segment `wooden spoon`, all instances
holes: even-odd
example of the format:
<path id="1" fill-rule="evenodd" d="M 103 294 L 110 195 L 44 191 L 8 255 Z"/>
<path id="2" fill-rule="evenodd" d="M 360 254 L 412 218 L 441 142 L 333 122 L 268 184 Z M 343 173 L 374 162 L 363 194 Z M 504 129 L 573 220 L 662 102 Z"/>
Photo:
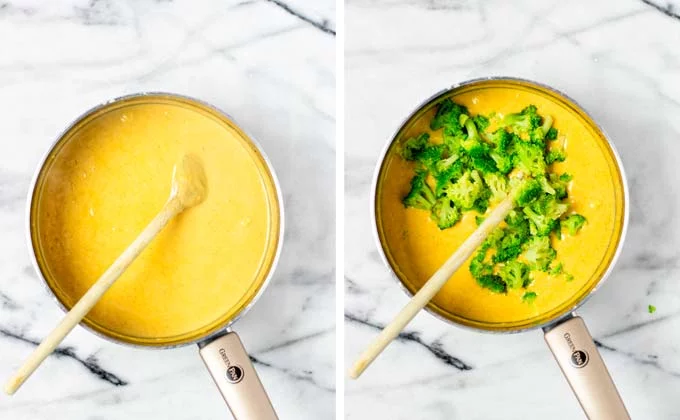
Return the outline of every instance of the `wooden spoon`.
<path id="1" fill-rule="evenodd" d="M 370 364 L 386 347 L 391 341 L 395 339 L 406 326 L 415 316 L 424 307 L 483 242 L 486 238 L 505 218 L 514 207 L 514 194 L 510 194 L 498 204 L 484 221 L 460 246 L 430 278 L 386 327 L 380 333 L 359 357 L 350 370 L 348 375 L 353 379 L 357 379 Z"/>
<path id="2" fill-rule="evenodd" d="M 204 200 L 207 192 L 206 177 L 201 163 L 195 156 L 185 155 L 176 164 L 173 171 L 171 192 L 169 199 L 161 210 L 130 245 L 113 263 L 89 289 L 67 314 L 59 324 L 39 345 L 16 373 L 5 385 L 4 391 L 11 396 L 37 368 L 49 354 L 53 352 L 69 332 L 76 326 L 137 257 L 172 219 L 183 211 L 200 203 Z"/>

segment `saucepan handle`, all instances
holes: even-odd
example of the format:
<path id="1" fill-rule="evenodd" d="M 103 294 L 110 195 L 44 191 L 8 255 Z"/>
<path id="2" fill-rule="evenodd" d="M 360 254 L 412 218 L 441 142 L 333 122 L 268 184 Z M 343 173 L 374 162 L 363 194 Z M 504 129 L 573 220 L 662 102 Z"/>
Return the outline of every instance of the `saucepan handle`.
<path id="1" fill-rule="evenodd" d="M 278 420 L 276 413 L 241 341 L 235 332 L 228 332 L 206 344 L 201 344 L 199 352 L 209 372 L 236 420 Z"/>
<path id="2" fill-rule="evenodd" d="M 545 339 L 561 369 L 588 418 L 594 420 L 625 420 L 630 418 L 625 406 L 584 322 L 580 317 L 570 317 L 549 330 L 545 331 Z"/>

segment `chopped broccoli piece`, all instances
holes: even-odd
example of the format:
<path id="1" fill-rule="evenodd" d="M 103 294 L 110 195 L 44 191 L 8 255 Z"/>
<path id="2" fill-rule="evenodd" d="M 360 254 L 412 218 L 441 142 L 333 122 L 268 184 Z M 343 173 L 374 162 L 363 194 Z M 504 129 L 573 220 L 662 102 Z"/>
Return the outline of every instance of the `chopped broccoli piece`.
<path id="1" fill-rule="evenodd" d="M 475 222 L 478 227 L 480 225 L 484 222 L 485 218 L 485 217 L 477 215 L 475 217 Z"/>
<path id="2" fill-rule="evenodd" d="M 545 159 L 547 164 L 551 164 L 555 162 L 561 162 L 565 161 L 566 157 L 564 150 L 560 149 L 553 149 L 548 152 Z"/>
<path id="3" fill-rule="evenodd" d="M 522 297 L 522 301 L 530 304 L 534 302 L 537 296 L 538 295 L 534 292 L 525 292 L 523 296 Z"/>
<path id="4" fill-rule="evenodd" d="M 650 304 L 649 306 L 648 304 L 648 313 L 652 314 L 656 312 L 656 308 L 655 306 Z"/>
<path id="5" fill-rule="evenodd" d="M 526 179 L 521 181 L 516 187 L 515 198 L 516 205 L 522 207 L 527 205 L 531 203 L 535 200 L 540 196 L 542 192 L 542 188 L 540 184 L 537 180 L 533 179 Z M 512 179 L 511 181 L 511 186 L 514 187 Z"/>
<path id="6" fill-rule="evenodd" d="M 435 180 L 435 192 L 437 196 L 441 195 L 445 186 L 452 182 L 454 182 L 462 176 L 466 168 L 464 159 L 458 158 L 456 154 L 444 160 L 440 161 L 436 168 L 434 176 Z"/>
<path id="7" fill-rule="evenodd" d="M 428 145 L 417 155 L 415 160 L 425 169 L 426 169 L 432 173 L 436 172 L 438 164 L 441 160 L 444 149 L 444 145 Z"/>
<path id="8" fill-rule="evenodd" d="M 556 256 L 556 251 L 551 246 L 549 237 L 545 236 L 532 237 L 526 244 L 525 247 L 524 257 L 530 265 L 532 269 L 543 271 L 546 271 Z"/>
<path id="9" fill-rule="evenodd" d="M 402 142 L 399 152 L 400 156 L 404 159 L 408 161 L 412 161 L 416 159 L 421 152 L 425 149 L 428 143 L 430 137 L 428 133 L 421 133 L 420 135 L 413 137 L 408 138 L 406 141 Z"/>
<path id="10" fill-rule="evenodd" d="M 461 213 L 455 206 L 452 200 L 446 197 L 439 198 L 432 208 L 431 218 L 435 220 L 439 229 L 446 229 L 451 227 L 456 224 L 461 217 Z"/>
<path id="11" fill-rule="evenodd" d="M 494 159 L 490 155 L 490 149 L 488 145 L 484 143 L 479 143 L 472 145 L 468 151 L 473 167 L 483 173 L 488 173 L 499 172 L 497 167 Z"/>
<path id="12" fill-rule="evenodd" d="M 459 133 L 462 129 L 460 122 L 459 123 L 461 114 L 468 114 L 467 108 L 461 105 L 454 103 L 451 99 L 447 98 L 442 101 L 438 106 L 436 114 L 429 125 L 432 130 L 437 130 L 443 127 L 445 127 L 453 134 Z"/>
<path id="13" fill-rule="evenodd" d="M 443 187 L 443 193 L 448 197 L 453 200 L 456 206 L 463 210 L 468 210 L 473 208 L 477 199 L 480 198 L 485 188 L 482 180 L 477 171 L 473 170 L 464 173 L 455 183 L 450 183 Z"/>
<path id="14" fill-rule="evenodd" d="M 550 274 L 553 275 L 558 275 L 563 273 L 563 264 L 560 262 L 555 266 L 550 269 Z"/>
<path id="15" fill-rule="evenodd" d="M 558 139 L 557 138 L 558 134 L 558 130 L 553 127 L 552 127 L 546 132 L 545 139 L 551 141 Z"/>
<path id="16" fill-rule="evenodd" d="M 508 127 L 519 134 L 524 134 L 528 135 L 534 128 L 540 128 L 541 122 L 541 117 L 538 115 L 536 106 L 532 105 L 528 105 L 521 112 L 507 115 L 503 118 L 502 123 L 503 125 Z"/>
<path id="17" fill-rule="evenodd" d="M 550 186 L 555 190 L 555 196 L 559 199 L 563 199 L 568 196 L 567 185 L 569 181 L 563 180 L 562 176 L 558 176 L 557 174 L 551 173 L 549 176 L 549 180 Z"/>
<path id="18" fill-rule="evenodd" d="M 508 289 L 518 289 L 524 286 L 529 277 L 529 267 L 525 264 L 516 260 L 507 263 L 501 268 L 499 274 L 501 278 L 506 284 Z"/>
<path id="19" fill-rule="evenodd" d="M 472 117 L 472 121 L 474 122 L 476 126 L 479 131 L 484 131 L 489 127 L 490 123 L 488 118 L 480 114 L 479 114 Z"/>
<path id="20" fill-rule="evenodd" d="M 544 175 L 546 169 L 546 165 L 544 157 L 544 150 L 541 146 L 525 141 L 519 141 L 514 144 L 515 153 L 514 158 L 514 165 L 526 174 L 534 176 Z"/>
<path id="21" fill-rule="evenodd" d="M 483 178 L 491 193 L 490 201 L 494 202 L 498 202 L 502 200 L 507 196 L 508 190 L 508 184 L 507 179 L 503 176 L 496 173 L 483 173 Z"/>
<path id="22" fill-rule="evenodd" d="M 411 188 L 408 194 L 403 198 L 402 202 L 406 207 L 410 207 L 427 210 L 430 210 L 434 204 L 436 199 L 434 194 L 425 180 L 427 173 L 420 171 L 411 179 Z"/>
<path id="23" fill-rule="evenodd" d="M 549 235 L 552 230 L 556 227 L 557 220 L 569 209 L 567 204 L 558 202 L 554 196 L 545 194 L 529 206 L 524 207 L 523 211 L 527 217 L 532 223 L 532 232 L 540 236 L 544 236 Z"/>
<path id="24" fill-rule="evenodd" d="M 477 282 L 481 287 L 486 288 L 495 293 L 506 293 L 507 288 L 505 283 L 500 276 L 492 274 L 487 274 L 476 278 Z"/>
<path id="25" fill-rule="evenodd" d="M 568 217 L 561 221 L 561 226 L 565 227 L 568 231 L 571 236 L 576 235 L 586 222 L 586 218 L 584 216 L 575 213 L 568 216 Z"/>
<path id="26" fill-rule="evenodd" d="M 556 191 L 545 176 L 541 175 L 543 176 L 540 176 L 536 177 L 537 181 L 540 183 L 542 190 L 546 193 L 551 195 L 555 195 Z"/>

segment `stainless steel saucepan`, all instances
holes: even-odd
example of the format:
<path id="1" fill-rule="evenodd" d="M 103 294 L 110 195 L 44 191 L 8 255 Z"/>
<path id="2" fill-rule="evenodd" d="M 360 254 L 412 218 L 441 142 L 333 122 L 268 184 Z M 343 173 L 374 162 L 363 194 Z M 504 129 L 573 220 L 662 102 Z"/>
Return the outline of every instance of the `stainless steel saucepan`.
<path id="1" fill-rule="evenodd" d="M 584 322 L 575 312 L 598 288 L 610 274 L 620 253 L 628 224 L 629 196 L 623 167 L 614 146 L 604 132 L 584 110 L 566 95 L 550 87 L 527 80 L 505 77 L 491 77 L 464 82 L 444 90 L 429 98 L 407 117 L 388 143 L 377 167 L 374 179 L 372 209 L 375 237 L 383 259 L 408 295 L 412 296 L 418 290 L 399 269 L 385 240 L 381 210 L 378 204 L 387 167 L 396 150 L 397 145 L 405 134 L 418 118 L 435 107 L 444 98 L 481 89 L 498 88 L 515 89 L 541 95 L 556 103 L 579 120 L 596 138 L 600 149 L 610 163 L 611 182 L 615 194 L 614 231 L 609 239 L 606 252 L 594 274 L 574 296 L 552 311 L 516 322 L 490 323 L 469 319 L 448 311 L 432 302 L 427 306 L 427 310 L 439 318 L 452 324 L 484 332 L 507 333 L 519 332 L 539 328 L 543 329 L 545 339 L 556 360 L 588 417 L 592 419 L 624 420 L 630 417 Z"/>
<path id="2" fill-rule="evenodd" d="M 174 337 L 130 337 L 110 330 L 86 317 L 81 324 L 90 331 L 106 339 L 120 344 L 153 348 L 172 348 L 197 343 L 201 357 L 235 418 L 242 420 L 274 420 L 278 417 L 237 334 L 232 329 L 232 325 L 251 308 L 262 294 L 272 277 L 279 257 L 283 240 L 284 226 L 283 201 L 279 184 L 271 164 L 257 142 L 240 128 L 229 116 L 211 105 L 189 97 L 166 93 L 141 93 L 114 99 L 88 110 L 67 128 L 54 143 L 41 161 L 33 180 L 29 193 L 27 221 L 28 242 L 31 246 L 31 256 L 34 267 L 47 288 L 52 293 L 63 310 L 70 309 L 46 265 L 41 244 L 37 211 L 41 201 L 50 198 L 44 196 L 43 189 L 53 163 L 59 159 L 61 150 L 79 130 L 85 129 L 89 124 L 112 110 L 152 103 L 158 103 L 188 108 L 209 116 L 239 133 L 253 156 L 263 168 L 260 175 L 271 186 L 270 197 L 270 212 L 272 216 L 271 239 L 267 250 L 268 256 L 268 265 L 262 268 L 265 278 L 258 286 L 257 290 L 239 312 L 227 319 L 220 320 L 190 333 Z"/>

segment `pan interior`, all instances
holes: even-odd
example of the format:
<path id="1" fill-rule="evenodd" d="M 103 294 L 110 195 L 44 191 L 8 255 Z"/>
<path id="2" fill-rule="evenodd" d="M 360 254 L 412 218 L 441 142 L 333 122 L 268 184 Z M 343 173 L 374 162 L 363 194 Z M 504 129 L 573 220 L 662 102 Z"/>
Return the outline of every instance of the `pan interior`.
<path id="1" fill-rule="evenodd" d="M 441 232 L 429 218 L 429 212 L 404 207 L 400 202 L 408 191 L 413 169 L 412 163 L 403 161 L 396 152 L 400 140 L 429 130 L 429 121 L 436 111 L 436 105 L 447 96 L 468 107 L 472 114 L 498 112 L 502 114 L 518 111 L 528 104 L 537 104 L 540 113 L 553 116 L 565 146 L 567 157 L 566 161 L 555 166 L 557 173 L 567 172 L 574 176 L 569 190 L 572 209 L 586 216 L 589 223 L 575 236 L 552 242 L 566 270 L 575 276 L 572 281 L 549 277 L 543 273 L 536 274 L 531 289 L 539 295 L 532 305 L 521 301 L 522 291 L 510 290 L 507 295 L 493 293 L 478 286 L 469 272 L 469 261 L 459 270 L 429 304 L 427 309 L 449 321 L 478 329 L 493 331 L 516 331 L 543 325 L 569 312 L 593 291 L 606 274 L 617 253 L 625 222 L 625 185 L 616 155 L 605 136 L 587 114 L 571 101 L 556 92 L 526 81 L 510 79 L 475 81 L 444 93 L 418 109 L 403 125 L 388 148 L 376 179 L 375 212 L 377 232 L 386 260 L 410 294 L 414 294 L 475 228 L 475 212 L 467 213 L 457 225 Z M 435 142 L 441 133 L 429 132 Z"/>
<path id="2" fill-rule="evenodd" d="M 226 326 L 253 301 L 265 284 L 277 254 L 280 232 L 280 205 L 275 181 L 264 158 L 248 136 L 227 117 L 211 108 L 187 98 L 161 94 L 133 96 L 94 109 L 69 128 L 54 146 L 37 176 L 30 209 L 30 233 L 37 264 L 47 283 L 63 306 L 68 310 L 134 239 L 165 203 L 169 195 L 173 165 L 185 153 L 197 156 L 202 162 L 207 176 L 208 192 L 205 202 L 178 215 L 133 263 L 86 317 L 83 323 L 100 334 L 126 343 L 151 346 L 172 346 L 194 341 Z"/>

